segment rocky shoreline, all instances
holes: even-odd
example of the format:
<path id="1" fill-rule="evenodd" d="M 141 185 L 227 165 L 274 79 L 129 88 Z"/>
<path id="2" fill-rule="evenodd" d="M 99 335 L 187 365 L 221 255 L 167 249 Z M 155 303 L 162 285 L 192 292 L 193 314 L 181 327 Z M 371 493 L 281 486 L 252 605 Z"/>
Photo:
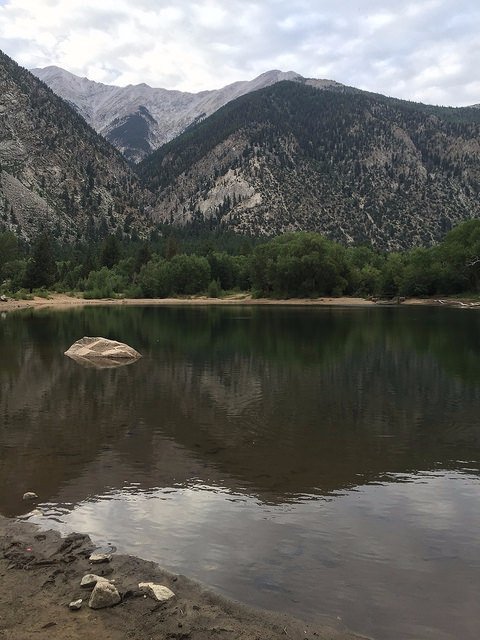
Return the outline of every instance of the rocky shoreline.
<path id="1" fill-rule="evenodd" d="M 186 577 L 169 573 L 154 563 L 130 556 L 114 554 L 104 562 L 93 564 L 94 545 L 87 535 L 74 533 L 62 538 L 56 531 L 44 531 L 30 523 L 7 519 L 0 516 L 0 638 L 7 640 L 28 640 L 42 638 L 57 640 L 99 640 L 151 639 L 204 640 L 215 638 L 222 640 L 270 640 L 286 637 L 295 640 L 359 640 L 359 636 L 325 623 L 307 624 L 284 614 L 256 610 L 219 596 Z M 99 581 L 112 586 L 106 589 L 119 594 L 112 599 L 113 606 L 89 607 Z M 96 574 L 99 580 L 85 579 L 86 574 Z M 150 583 L 165 588 L 155 590 Z"/>

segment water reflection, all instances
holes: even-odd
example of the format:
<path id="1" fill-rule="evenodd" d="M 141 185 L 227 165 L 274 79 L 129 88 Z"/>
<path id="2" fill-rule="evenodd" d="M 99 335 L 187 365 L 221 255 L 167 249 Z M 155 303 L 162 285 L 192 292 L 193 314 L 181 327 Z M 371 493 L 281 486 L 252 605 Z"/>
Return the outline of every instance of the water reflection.
<path id="1" fill-rule="evenodd" d="M 136 361 L 132 359 L 109 357 L 99 357 L 97 356 L 93 358 L 70 354 L 64 354 L 79 365 L 84 367 L 102 370 L 103 369 L 111 369 L 129 365 L 134 363 Z"/>
<path id="2" fill-rule="evenodd" d="M 473 606 L 480 594 L 476 548 L 478 489 L 480 382 L 479 314 L 447 309 L 422 309 L 91 308 L 80 310 L 8 316 L 0 326 L 0 511 L 17 516 L 25 507 L 19 497 L 29 488 L 40 494 L 45 519 L 56 520 L 57 526 L 91 531 L 97 537 L 196 577 L 240 599 L 310 617 L 320 612 L 341 616 L 353 628 L 385 638 L 476 638 L 480 619 Z M 130 344 L 145 356 L 132 367 L 102 370 L 80 368 L 62 354 L 81 335 L 101 335 Z"/>

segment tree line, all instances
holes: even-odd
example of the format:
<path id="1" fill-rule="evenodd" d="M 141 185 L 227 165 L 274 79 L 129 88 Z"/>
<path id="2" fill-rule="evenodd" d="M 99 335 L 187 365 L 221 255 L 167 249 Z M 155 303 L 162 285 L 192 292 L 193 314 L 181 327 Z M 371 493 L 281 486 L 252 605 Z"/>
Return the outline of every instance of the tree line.
<path id="1" fill-rule="evenodd" d="M 247 238 L 226 233 L 190 233 L 186 230 L 169 230 L 148 241 L 125 241 L 114 235 L 107 236 L 102 242 L 62 246 L 49 234 L 43 233 L 29 246 L 23 244 L 10 232 L 0 233 L 0 293 L 21 296 L 44 290 L 81 293 L 88 298 L 124 297 L 143 298 L 200 295 L 219 297 L 226 292 L 239 291 L 249 292 L 255 297 L 288 298 L 350 295 L 380 297 L 449 295 L 480 292 L 480 220 L 470 220 L 451 230 L 440 244 L 427 248 L 416 248 L 403 252 L 382 253 L 369 246 L 346 247 L 317 233 L 303 232 L 285 234 L 271 239 Z"/>

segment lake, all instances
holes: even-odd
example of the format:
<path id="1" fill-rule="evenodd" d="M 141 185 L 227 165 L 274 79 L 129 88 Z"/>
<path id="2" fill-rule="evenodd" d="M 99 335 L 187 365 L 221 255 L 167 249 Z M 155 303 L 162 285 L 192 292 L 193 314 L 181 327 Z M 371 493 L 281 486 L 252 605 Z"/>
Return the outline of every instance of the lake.
<path id="1" fill-rule="evenodd" d="M 171 570 L 198 579 L 219 592 L 255 606 L 285 611 L 310 621 L 327 614 L 353 630 L 383 640 L 477 640 L 480 634 L 480 422 L 480 312 L 430 307 L 353 308 L 249 307 L 124 307 L 120 306 L 2 314 L 0 318 L 0 513 L 10 517 L 23 516 L 45 527 L 89 532 L 94 540 L 157 562 Z M 83 335 L 100 335 L 126 342 L 144 354 L 140 361 L 115 369 L 84 368 L 62 353 Z M 21 495 L 29 489 L 40 494 L 39 511 L 30 512 Z"/>

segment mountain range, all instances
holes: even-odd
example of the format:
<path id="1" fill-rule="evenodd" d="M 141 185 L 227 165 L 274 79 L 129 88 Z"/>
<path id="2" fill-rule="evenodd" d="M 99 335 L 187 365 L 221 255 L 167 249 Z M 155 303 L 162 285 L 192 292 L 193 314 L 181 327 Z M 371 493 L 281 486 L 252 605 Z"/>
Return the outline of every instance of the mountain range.
<path id="1" fill-rule="evenodd" d="M 365 92 L 327 80 L 306 79 L 293 72 L 270 71 L 250 82 L 235 83 L 217 91 L 190 94 L 150 88 L 146 85 L 121 88 L 94 83 L 54 67 L 34 71 L 62 94 L 62 100 L 42 81 L 2 54 L 0 58 L 0 81 L 5 89 L 0 95 L 0 225 L 28 239 L 46 225 L 65 240 L 100 236 L 111 233 L 146 236 L 160 225 L 175 224 L 227 229 L 244 234 L 269 235 L 298 230 L 314 230 L 347 244 L 368 243 L 387 251 L 435 243 L 457 222 L 480 215 L 480 109 L 439 107 L 414 103 Z"/>
<path id="2" fill-rule="evenodd" d="M 264 73 L 251 81 L 239 81 L 216 90 L 191 93 L 150 87 L 146 84 L 132 85 L 121 87 L 103 84 L 79 77 L 54 65 L 49 67 L 32 69 L 32 73 L 44 82 L 58 95 L 70 103 L 88 123 L 133 162 L 138 162 L 167 142 L 178 136 L 188 128 L 210 115 L 227 103 L 243 95 L 266 87 L 283 80 L 303 79 L 300 75 L 292 71 L 288 72 L 273 70 Z M 331 81 L 320 81 L 326 86 L 338 84 Z"/>

